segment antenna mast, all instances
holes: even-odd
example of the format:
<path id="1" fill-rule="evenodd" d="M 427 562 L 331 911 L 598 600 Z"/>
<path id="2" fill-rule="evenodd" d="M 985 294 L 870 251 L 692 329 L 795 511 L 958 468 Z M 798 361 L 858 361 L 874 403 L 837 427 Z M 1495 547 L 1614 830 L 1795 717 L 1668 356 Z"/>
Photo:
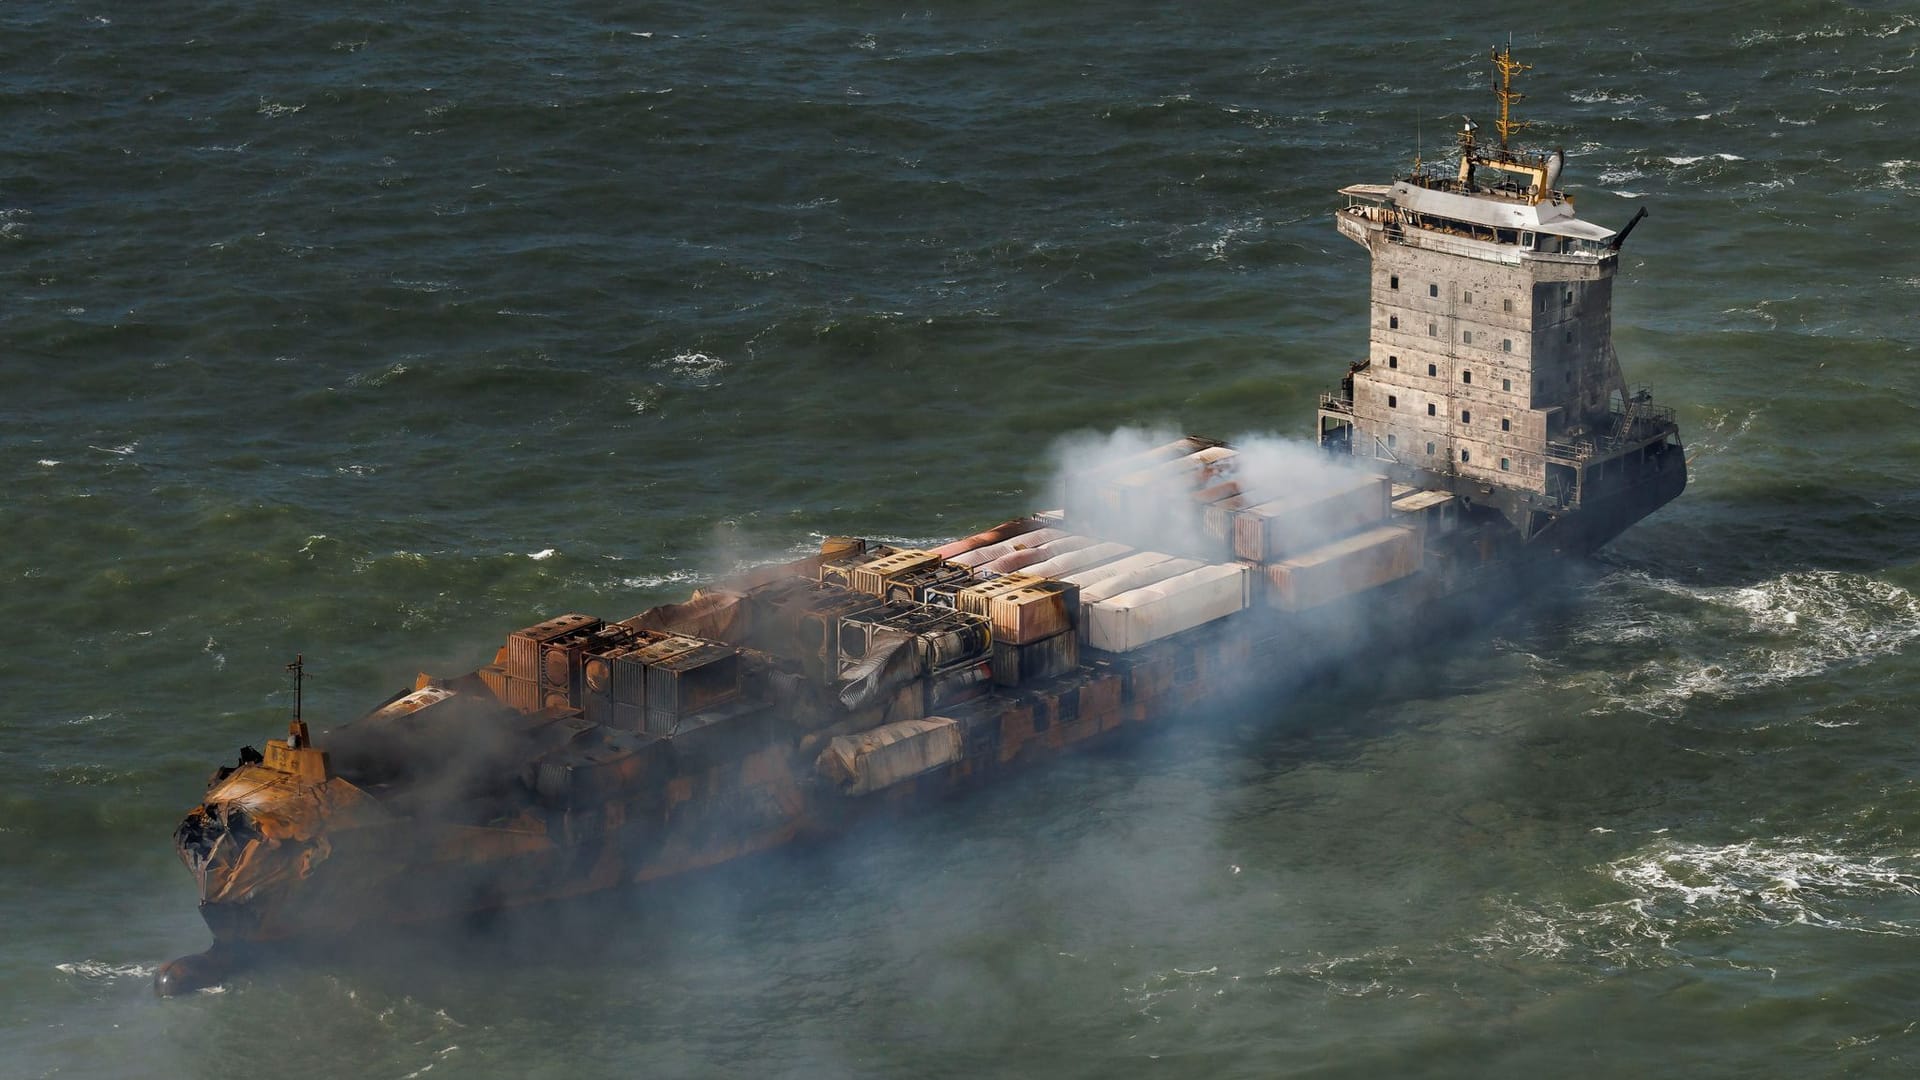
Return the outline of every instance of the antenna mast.
<path id="1" fill-rule="evenodd" d="M 1512 135 L 1527 128 L 1529 123 L 1512 120 L 1510 114 L 1511 106 L 1524 99 L 1525 95 L 1511 90 L 1512 79 L 1514 75 L 1531 69 L 1531 65 L 1522 64 L 1511 58 L 1511 44 L 1491 51 L 1490 57 L 1497 80 L 1494 86 L 1495 94 L 1500 106 L 1500 113 L 1497 128 L 1500 139 L 1500 150 L 1503 155 L 1508 154 L 1508 144 Z"/>
<path id="2" fill-rule="evenodd" d="M 303 654 L 297 654 L 294 662 L 286 666 L 286 670 L 293 674 L 296 687 L 296 698 L 294 714 L 289 730 L 289 743 L 292 748 L 297 749 L 305 746 L 308 740 L 308 732 L 302 716 L 304 671 Z"/>

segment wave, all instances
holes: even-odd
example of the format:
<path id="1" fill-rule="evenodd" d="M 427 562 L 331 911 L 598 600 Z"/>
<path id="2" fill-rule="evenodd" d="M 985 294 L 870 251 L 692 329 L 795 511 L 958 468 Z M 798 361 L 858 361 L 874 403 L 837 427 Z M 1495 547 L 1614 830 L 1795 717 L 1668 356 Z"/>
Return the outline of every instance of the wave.
<path id="1" fill-rule="evenodd" d="M 1691 611 L 1662 611 L 1630 599 L 1598 614 L 1598 618 L 1575 638 L 1599 644 L 1626 644 L 1667 650 L 1668 654 L 1645 659 L 1622 674 L 1602 675 L 1599 690 L 1604 702 L 1590 712 L 1630 711 L 1669 716 L 1680 714 L 1695 697 L 1719 700 L 1741 697 L 1897 652 L 1920 634 L 1920 597 L 1897 585 L 1860 574 L 1821 570 L 1790 572 L 1753 586 L 1694 587 L 1628 570 L 1610 580 L 1613 586 L 1662 593 L 1692 602 Z M 1702 640 L 1718 645 L 1700 651 Z"/>
<path id="2" fill-rule="evenodd" d="M 151 979 L 157 970 L 157 966 L 134 963 L 116 964 L 89 959 L 81 961 L 56 964 L 54 968 L 64 974 L 92 981 L 112 981 L 124 979 Z"/>
<path id="3" fill-rule="evenodd" d="M 1494 904 L 1501 916 L 1491 928 L 1471 939 L 1471 947 L 1493 953 L 1629 969 L 1660 967 L 1678 963 L 1744 966 L 1726 958 L 1704 955 L 1684 944 L 1690 940 L 1762 928 L 1801 926 L 1855 933 L 1905 937 L 1920 936 L 1920 916 L 1887 919 L 1880 911 L 1887 901 L 1920 896 L 1920 871 L 1913 856 L 1851 855 L 1826 849 L 1808 838 L 1791 837 L 1712 846 L 1667 841 L 1596 868 L 1598 874 L 1628 893 L 1625 898 L 1584 907 L 1503 899 Z"/>

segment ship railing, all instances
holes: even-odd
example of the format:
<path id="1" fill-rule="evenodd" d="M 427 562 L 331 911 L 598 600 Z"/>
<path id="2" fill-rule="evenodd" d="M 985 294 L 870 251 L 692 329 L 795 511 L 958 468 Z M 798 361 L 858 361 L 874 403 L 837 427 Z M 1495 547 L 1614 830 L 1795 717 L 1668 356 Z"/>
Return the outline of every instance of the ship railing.
<path id="1" fill-rule="evenodd" d="M 1591 459 L 1596 454 L 1596 446 L 1591 440 L 1581 440 L 1571 443 L 1551 441 L 1546 443 L 1546 456 L 1550 459 L 1574 465 L 1580 465 Z"/>
<path id="2" fill-rule="evenodd" d="M 1320 410 L 1349 416 L 1355 415 L 1352 401 L 1331 392 L 1323 392 L 1320 396 Z"/>

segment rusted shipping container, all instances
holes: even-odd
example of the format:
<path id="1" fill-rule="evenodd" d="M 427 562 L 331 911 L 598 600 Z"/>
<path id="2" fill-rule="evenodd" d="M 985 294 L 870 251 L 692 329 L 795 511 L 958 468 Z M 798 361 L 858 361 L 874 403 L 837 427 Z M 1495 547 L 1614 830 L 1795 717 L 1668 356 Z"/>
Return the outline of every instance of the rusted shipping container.
<path id="1" fill-rule="evenodd" d="M 991 621 L 995 640 L 1024 644 L 1068 630 L 1074 626 L 1080 602 L 1078 586 L 1024 574 L 1011 574 L 956 593 L 955 599 L 957 610 L 986 616 Z"/>
<path id="2" fill-rule="evenodd" d="M 959 723 L 948 717 L 933 716 L 888 724 L 855 735 L 835 736 L 814 762 L 818 773 L 847 795 L 859 796 L 887 788 L 960 760 L 964 748 Z"/>
<path id="3" fill-rule="evenodd" d="M 1251 604 L 1252 570 L 1243 564 L 1213 564 L 1085 606 L 1082 614 L 1089 647 L 1121 654 L 1246 609 Z"/>
<path id="4" fill-rule="evenodd" d="M 1033 548 L 1069 535 L 1063 529 L 1046 527 L 999 542 L 959 554 L 947 560 L 953 563 L 973 569 L 981 567 L 1003 556 Z"/>
<path id="5" fill-rule="evenodd" d="M 585 614 L 574 613 L 559 616 L 515 632 L 509 637 L 507 674 L 513 678 L 534 683 L 540 682 L 541 646 L 550 641 L 574 633 L 596 629 L 602 624 L 599 618 Z"/>
<path id="6" fill-rule="evenodd" d="M 676 729 L 683 717 L 729 701 L 740 694 L 741 674 L 738 653 L 730 647 L 704 643 L 695 648 L 646 665 L 646 692 L 645 731 L 657 734 L 670 733 Z"/>
<path id="7" fill-rule="evenodd" d="M 963 554 L 1033 532 L 1043 527 L 1043 523 L 1033 517 L 1010 520 L 992 528 L 932 549 L 933 554 L 944 560 L 952 560 Z"/>
<path id="8" fill-rule="evenodd" d="M 1386 521 L 1389 510 L 1390 481 L 1384 476 L 1356 474 L 1337 483 L 1287 495 L 1237 512 L 1234 517 L 1234 553 L 1239 558 L 1262 563 L 1283 560 L 1340 537 Z"/>
<path id="9" fill-rule="evenodd" d="M 860 551 L 848 553 L 839 557 L 822 561 L 819 567 L 819 581 L 849 589 L 853 587 L 853 575 L 858 569 L 896 554 L 898 549 L 885 545 L 871 545 Z"/>
<path id="10" fill-rule="evenodd" d="M 992 664 L 990 658 L 966 662 L 933 672 L 927 679 L 926 706 L 929 710 L 940 709 L 976 698 L 987 692 L 993 685 Z"/>
<path id="11" fill-rule="evenodd" d="M 980 573 L 1009 574 L 1021 570 L 1031 565 L 1093 546 L 1099 542 L 1095 538 L 1070 534 L 1033 547 L 1015 552 L 998 558 L 978 569 Z"/>
<path id="12" fill-rule="evenodd" d="M 996 685 L 1010 687 L 1065 674 L 1075 669 L 1079 662 L 1079 634 L 1070 629 L 1024 644 L 995 639 L 992 646 L 992 675 Z"/>
<path id="13" fill-rule="evenodd" d="M 891 578 L 882 597 L 887 602 L 900 602 L 905 601 L 927 603 L 926 591 L 931 586 L 969 579 L 973 576 L 967 568 L 949 563 L 942 562 Z"/>
<path id="14" fill-rule="evenodd" d="M 1298 557 L 1267 566 L 1267 603 L 1286 611 L 1305 610 L 1409 576 L 1421 568 L 1423 556 L 1418 529 L 1390 524 L 1321 546 Z"/>
<path id="15" fill-rule="evenodd" d="M 855 590 L 884 598 L 893 579 L 919 570 L 940 565 L 944 561 L 930 551 L 902 549 L 877 559 L 857 565 L 852 570 L 850 584 Z"/>

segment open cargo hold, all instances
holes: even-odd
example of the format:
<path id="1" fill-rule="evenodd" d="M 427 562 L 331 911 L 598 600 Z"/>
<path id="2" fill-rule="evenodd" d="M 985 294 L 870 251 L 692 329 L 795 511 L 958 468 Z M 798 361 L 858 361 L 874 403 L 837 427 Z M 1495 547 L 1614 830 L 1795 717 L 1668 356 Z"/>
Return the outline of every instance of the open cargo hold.
<path id="1" fill-rule="evenodd" d="M 1419 529 L 1389 524 L 1320 547 L 1295 558 L 1266 567 L 1268 603 L 1283 610 L 1296 611 L 1312 608 L 1417 573 L 1423 563 Z"/>
<path id="2" fill-rule="evenodd" d="M 1078 586 L 1024 574 L 1010 575 L 970 587 L 955 594 L 955 605 L 958 610 L 986 616 L 992 622 L 994 640 L 1025 644 L 1074 628 L 1080 602 Z"/>
<path id="3" fill-rule="evenodd" d="M 1082 587 L 1081 596 L 1083 604 L 1104 600 L 1196 570 L 1209 564 L 1197 559 L 1185 558 L 1167 558 Z"/>
<path id="4" fill-rule="evenodd" d="M 1089 646 L 1108 652 L 1123 653 L 1245 609 L 1252 601 L 1252 569 L 1244 564 L 1211 565 L 1095 603 L 1088 603 L 1082 611 Z"/>
<path id="5" fill-rule="evenodd" d="M 1316 546 L 1387 520 L 1391 482 L 1384 476 L 1355 473 L 1336 482 L 1293 493 L 1236 512 L 1234 519 L 1234 553 L 1240 558 L 1256 562 L 1275 562 L 1300 554 Z"/>
<path id="6" fill-rule="evenodd" d="M 1008 687 L 1065 674 L 1075 669 L 1079 662 L 1079 634 L 1070 629 L 1026 644 L 997 640 L 992 643 L 992 673 L 995 684 Z"/>
<path id="7" fill-rule="evenodd" d="M 1132 547 L 1116 542 L 1099 542 L 1083 548 L 1057 555 L 1025 568 L 1025 572 L 1033 576 L 1058 579 L 1076 571 L 1101 565 L 1132 553 Z"/>
<path id="8" fill-rule="evenodd" d="M 1008 574 L 1056 557 L 1096 545 L 1099 541 L 1092 537 L 1070 534 L 1036 546 L 1002 556 L 979 568 L 980 573 Z"/>
<path id="9" fill-rule="evenodd" d="M 1070 535 L 1062 529 L 1046 527 L 993 544 L 971 550 L 952 557 L 947 561 L 973 569 L 978 568 L 1003 556 L 1033 548 Z"/>
<path id="10" fill-rule="evenodd" d="M 835 736 L 815 760 L 818 773 L 849 795 L 865 795 L 960 760 L 962 753 L 961 727 L 951 718 L 933 716 L 888 724 L 858 734 Z"/>

